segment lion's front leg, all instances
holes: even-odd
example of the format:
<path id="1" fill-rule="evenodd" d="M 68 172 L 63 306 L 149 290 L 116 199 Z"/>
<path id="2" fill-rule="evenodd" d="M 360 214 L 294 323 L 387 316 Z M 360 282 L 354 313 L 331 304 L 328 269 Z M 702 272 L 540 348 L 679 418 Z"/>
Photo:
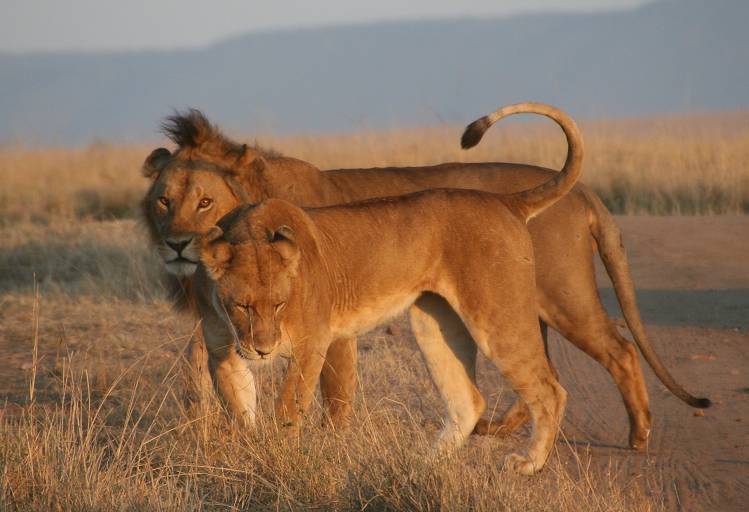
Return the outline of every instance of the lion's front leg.
<path id="1" fill-rule="evenodd" d="M 327 343 L 318 350 L 306 350 L 294 355 L 289 365 L 281 394 L 276 405 L 276 412 L 277 418 L 282 426 L 295 430 L 300 426 L 302 416 L 307 412 L 312 401 L 325 359 L 325 354 L 329 343 Z"/>
<path id="2" fill-rule="evenodd" d="M 245 360 L 239 356 L 234 348 L 233 338 L 223 322 L 211 317 L 204 317 L 202 323 L 205 345 L 209 361 L 206 365 L 211 370 L 218 393 L 231 413 L 251 425 L 255 425 L 257 402 L 255 380 L 253 374 Z"/>
<path id="3" fill-rule="evenodd" d="M 210 370 L 208 350 L 200 328 L 196 328 L 194 335 L 191 339 L 188 350 L 189 375 L 188 375 L 190 395 L 194 403 L 203 408 L 208 407 L 214 398 L 213 387 L 213 381 Z"/>
<path id="4" fill-rule="evenodd" d="M 254 375 L 250 370 L 245 360 L 233 351 L 229 351 L 216 363 L 215 374 L 218 391 L 229 409 L 236 416 L 250 425 L 254 425 L 256 420 L 256 407 L 257 399 Z"/>
<path id="5" fill-rule="evenodd" d="M 333 427 L 338 428 L 346 428 L 349 424 L 353 400 L 357 383 L 357 338 L 341 338 L 330 344 L 320 377 L 320 386 L 323 402 Z"/>

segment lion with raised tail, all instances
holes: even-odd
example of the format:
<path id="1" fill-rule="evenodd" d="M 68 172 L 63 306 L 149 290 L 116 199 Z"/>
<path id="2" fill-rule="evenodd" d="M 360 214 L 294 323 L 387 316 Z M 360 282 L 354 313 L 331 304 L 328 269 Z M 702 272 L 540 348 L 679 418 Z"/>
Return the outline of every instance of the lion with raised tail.
<path id="1" fill-rule="evenodd" d="M 323 206 L 443 187 L 473 189 L 505 194 L 535 187 L 555 174 L 549 169 L 515 163 L 451 163 L 427 167 L 321 170 L 308 163 L 228 139 L 196 109 L 167 118 L 163 130 L 178 146 L 173 152 L 161 147 L 153 151 L 142 168 L 152 183 L 142 203 L 153 241 L 168 268 L 189 300 L 195 300 L 192 277 L 197 261 L 196 237 L 204 233 L 229 211 L 242 203 L 272 198 L 283 198 L 301 206 Z M 651 347 L 639 315 L 620 232 L 610 213 L 590 189 L 579 183 L 567 195 L 528 223 L 536 257 L 536 285 L 543 334 L 548 324 L 608 370 L 620 391 L 630 422 L 629 446 L 640 449 L 645 447 L 651 424 L 648 397 L 636 348 L 619 333 L 600 302 L 592 260 L 598 251 L 612 280 L 626 320 L 636 342 L 662 382 L 681 399 L 695 407 L 704 407 L 706 402 L 689 394 L 670 376 Z M 320 382 L 323 397 L 335 425 L 346 424 L 356 383 L 356 346 L 353 338 L 344 338 L 331 343 Z M 241 362 L 225 367 L 216 366 L 217 356 L 207 353 L 205 344 L 197 337 L 191 352 L 199 389 L 205 395 L 212 393 L 212 380 L 224 397 L 228 391 L 222 376 L 242 371 L 252 378 Z M 507 434 L 529 419 L 528 409 L 520 401 L 498 423 L 479 422 L 476 432 Z M 462 142 L 465 148 L 477 143 L 497 118 L 495 113 L 470 125 Z"/>
<path id="2" fill-rule="evenodd" d="M 496 117 L 525 112 L 543 114 L 560 123 L 570 146 L 564 169 L 547 181 L 529 190 L 505 196 L 475 191 L 445 189 L 419 192 L 397 197 L 305 210 L 277 198 L 238 208 L 222 219 L 202 240 L 201 263 L 209 283 L 205 290 L 218 316 L 223 317 L 233 334 L 236 354 L 250 362 L 269 359 L 283 352 L 292 358 L 276 411 L 284 425 L 295 427 L 309 406 L 330 345 L 335 339 L 357 336 L 408 310 L 416 338 L 433 380 L 448 408 L 438 445 L 443 450 L 460 446 L 476 425 L 486 406 L 475 382 L 475 360 L 478 349 L 499 368 L 530 411 L 534 426 L 527 455 L 510 454 L 509 464 L 522 474 L 533 474 L 545 465 L 562 418 L 567 396 L 548 364 L 538 323 L 533 248 L 526 222 L 569 192 L 579 175 L 583 156 L 582 140 L 572 119 L 554 107 L 525 102 L 503 108 Z"/>

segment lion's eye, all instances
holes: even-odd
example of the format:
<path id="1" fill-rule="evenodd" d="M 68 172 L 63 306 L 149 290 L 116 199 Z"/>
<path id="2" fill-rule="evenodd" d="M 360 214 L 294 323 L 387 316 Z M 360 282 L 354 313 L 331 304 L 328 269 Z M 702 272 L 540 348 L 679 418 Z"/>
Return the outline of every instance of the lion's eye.
<path id="1" fill-rule="evenodd" d="M 203 209 L 207 208 L 212 204 L 213 200 L 207 197 L 204 197 L 199 201 L 198 206 L 199 209 Z"/>
<path id="2" fill-rule="evenodd" d="M 248 304 L 243 304 L 237 303 L 236 302 L 235 307 L 243 313 L 246 314 L 250 314 L 252 311 L 252 307 Z"/>
<path id="3" fill-rule="evenodd" d="M 287 304 L 286 302 L 281 302 L 275 306 L 275 311 L 274 309 L 275 314 L 280 314 L 285 308 Z"/>
<path id="4" fill-rule="evenodd" d="M 167 197 L 163 196 L 162 196 L 158 198 L 159 203 L 165 207 L 168 207 L 169 205 L 169 200 Z"/>

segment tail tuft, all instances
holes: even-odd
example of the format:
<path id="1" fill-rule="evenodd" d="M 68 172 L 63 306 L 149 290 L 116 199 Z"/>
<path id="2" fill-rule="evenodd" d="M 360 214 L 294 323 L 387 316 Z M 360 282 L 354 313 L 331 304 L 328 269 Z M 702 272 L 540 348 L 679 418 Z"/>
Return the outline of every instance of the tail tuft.
<path id="1" fill-rule="evenodd" d="M 711 400 L 707 398 L 695 398 L 689 405 L 696 408 L 704 409 L 709 408 L 712 404 Z"/>
<path id="2" fill-rule="evenodd" d="M 485 116 L 469 124 L 466 128 L 461 139 L 461 147 L 464 149 L 468 149 L 473 147 L 479 143 L 485 133 L 491 125 L 490 120 L 488 116 Z"/>

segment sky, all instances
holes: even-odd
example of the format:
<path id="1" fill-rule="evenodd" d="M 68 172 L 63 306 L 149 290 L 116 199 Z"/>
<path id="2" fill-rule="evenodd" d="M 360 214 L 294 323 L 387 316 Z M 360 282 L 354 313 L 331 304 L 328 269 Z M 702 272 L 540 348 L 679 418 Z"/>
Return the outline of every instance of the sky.
<path id="1" fill-rule="evenodd" d="M 434 18 L 504 16 L 523 12 L 571 9 L 586 10 L 628 8 L 643 4 L 648 0 L 378 0 L 366 2 L 349 0 L 0 0 L 0 52 L 19 53 L 31 51 L 94 51 L 173 48 L 203 46 L 233 35 L 254 31 L 293 27 L 329 25 L 389 20 Z"/>

